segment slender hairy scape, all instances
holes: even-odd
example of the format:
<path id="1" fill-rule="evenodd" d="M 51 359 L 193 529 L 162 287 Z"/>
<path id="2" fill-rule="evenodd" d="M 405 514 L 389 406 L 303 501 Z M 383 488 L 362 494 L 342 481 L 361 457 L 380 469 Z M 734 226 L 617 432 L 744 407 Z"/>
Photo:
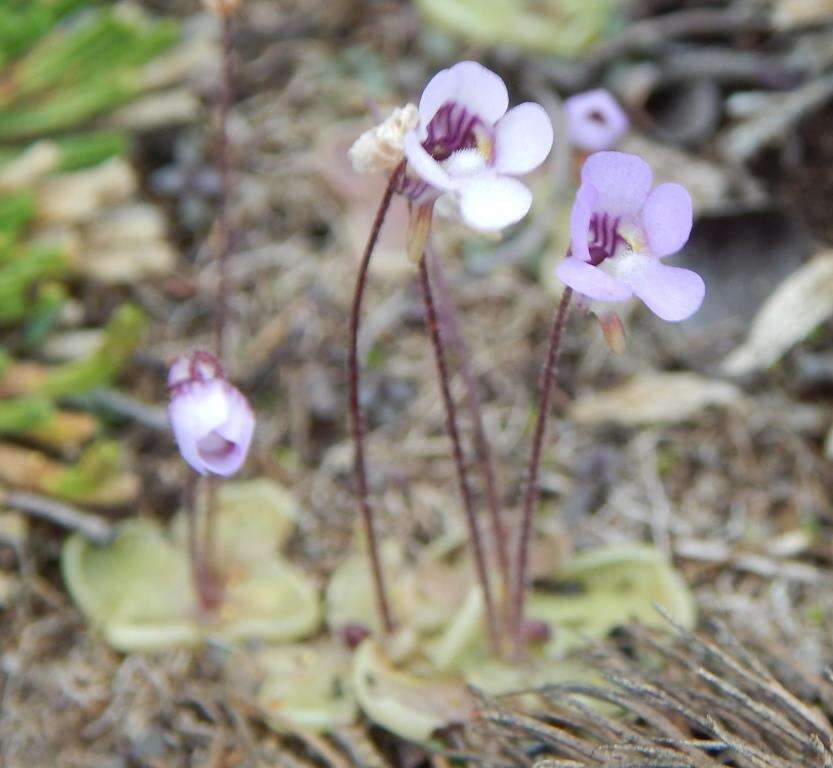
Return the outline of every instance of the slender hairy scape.
<path id="1" fill-rule="evenodd" d="M 352 437 L 354 446 L 354 469 L 356 478 L 357 494 L 371 568 L 378 609 L 384 631 L 390 633 L 394 626 L 386 590 L 373 511 L 369 501 L 364 446 L 364 428 L 359 400 L 360 371 L 358 357 L 358 337 L 362 306 L 371 258 L 386 215 L 404 167 L 404 160 L 392 173 L 376 214 L 360 264 L 351 307 L 348 364 L 349 410 Z"/>
<path id="2" fill-rule="evenodd" d="M 215 314 L 214 344 L 217 360 L 222 362 L 224 358 L 225 334 L 229 286 L 228 269 L 228 260 L 231 243 L 230 207 L 231 193 L 231 160 L 228 133 L 228 119 L 233 99 L 232 45 L 231 34 L 232 12 L 217 13 L 220 29 L 221 68 L 220 75 L 220 92 L 218 101 L 216 150 L 220 180 L 219 196 L 216 213 L 215 234 L 215 256 L 218 272 L 217 304 Z M 207 498 L 204 515 L 205 522 L 201 546 L 197 545 L 192 550 L 192 556 L 197 558 L 192 564 L 196 574 L 198 591 L 203 608 L 221 601 L 222 580 L 216 568 L 214 536 L 217 499 L 217 480 L 208 479 Z M 197 520 L 196 487 L 191 492 L 193 504 L 192 536 L 197 536 Z"/>
<path id="3" fill-rule="evenodd" d="M 526 472 L 521 521 L 517 541 L 517 548 L 515 565 L 516 575 L 512 604 L 514 609 L 513 631 L 515 636 L 516 652 L 520 653 L 523 642 L 524 601 L 525 599 L 529 549 L 534 511 L 538 500 L 538 477 L 543 443 L 563 331 L 573 290 L 567 286 L 558 306 L 550 332 L 548 353 L 540 375 L 538 413 L 530 457 Z"/>
<path id="4" fill-rule="evenodd" d="M 504 602 L 507 606 L 510 587 L 509 551 L 500 509 L 500 499 L 489 442 L 484 429 L 476 380 L 471 365 L 469 352 L 460 325 L 456 306 L 441 261 L 433 251 L 429 251 L 430 272 L 434 282 L 437 309 L 441 333 L 451 345 L 457 358 L 461 376 L 466 390 L 466 400 L 472 422 L 475 451 L 486 494 L 486 500 L 491 522 L 494 551 L 496 552 L 499 571 L 504 591 Z"/>
<path id="5" fill-rule="evenodd" d="M 456 408 L 451 394 L 449 377 L 443 342 L 439 329 L 438 319 L 425 255 L 419 261 L 420 282 L 425 309 L 427 330 L 432 343 L 446 414 L 446 426 L 452 445 L 460 491 L 471 540 L 477 576 L 483 591 L 490 640 L 493 650 L 497 650 L 499 646 L 498 628 L 486 562 L 466 470 L 457 420 Z"/>
<path id="6" fill-rule="evenodd" d="M 231 245 L 231 231 L 229 210 L 231 194 L 231 155 L 228 134 L 228 119 L 233 99 L 232 41 L 231 36 L 232 13 L 219 13 L 218 18 L 220 23 L 221 61 L 220 94 L 218 105 L 217 148 L 220 182 L 219 197 L 216 214 L 216 259 L 218 267 L 218 286 L 217 307 L 215 319 L 215 349 L 218 360 L 223 360 L 228 296 L 228 258 Z"/>

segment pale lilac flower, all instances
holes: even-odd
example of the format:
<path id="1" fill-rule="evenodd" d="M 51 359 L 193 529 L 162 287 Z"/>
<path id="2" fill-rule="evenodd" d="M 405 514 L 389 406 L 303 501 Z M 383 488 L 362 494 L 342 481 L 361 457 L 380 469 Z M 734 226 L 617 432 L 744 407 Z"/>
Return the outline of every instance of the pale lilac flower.
<path id="1" fill-rule="evenodd" d="M 495 231 L 521 220 L 530 209 L 532 198 L 530 190 L 514 177 L 528 173 L 542 164 L 551 150 L 553 139 L 552 124 L 545 110 L 536 103 L 523 103 L 508 111 L 508 91 L 500 77 L 476 62 L 464 61 L 437 73 L 426 86 L 419 103 L 419 125 L 405 135 L 404 148 L 409 167 L 399 190 L 414 200 L 429 200 L 444 192 L 452 194 L 458 199 L 462 219 L 473 228 L 484 231 Z"/>
<path id="2" fill-rule="evenodd" d="M 607 89 L 596 89 L 571 96 L 565 100 L 564 105 L 569 141 L 582 150 L 589 152 L 611 149 L 629 128 L 629 118 Z"/>
<path id="3" fill-rule="evenodd" d="M 247 455 L 255 425 L 254 415 L 244 396 L 225 379 L 221 366 L 212 354 L 198 351 L 179 357 L 170 368 L 168 379 L 170 398 L 168 413 L 176 442 L 182 457 L 194 470 L 203 475 L 212 474 L 224 476 L 233 475 L 240 469 Z"/>
<path id="4" fill-rule="evenodd" d="M 647 163 L 638 156 L 617 152 L 600 152 L 589 156 L 581 170 L 581 183 L 571 213 L 571 246 L 567 257 L 558 265 L 556 273 L 562 281 L 587 298 L 602 302 L 623 301 L 635 294 L 658 316 L 669 321 L 682 321 L 698 310 L 704 297 L 705 287 L 702 278 L 691 270 L 663 265 L 661 259 L 680 250 L 689 238 L 693 220 L 691 197 L 680 184 L 664 183 L 652 188 L 652 172 Z"/>

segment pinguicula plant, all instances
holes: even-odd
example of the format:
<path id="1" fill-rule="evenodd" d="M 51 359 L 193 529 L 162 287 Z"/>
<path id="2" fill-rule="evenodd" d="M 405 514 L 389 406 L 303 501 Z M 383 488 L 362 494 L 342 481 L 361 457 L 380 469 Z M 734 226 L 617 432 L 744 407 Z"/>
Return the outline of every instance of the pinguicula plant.
<path id="1" fill-rule="evenodd" d="M 217 358 L 209 352 L 198 351 L 179 357 L 171 366 L 168 377 L 169 400 L 168 413 L 177 446 L 183 458 L 199 476 L 229 477 L 237 473 L 247 456 L 255 426 L 254 414 L 245 397 L 226 380 Z M 185 497 L 188 520 L 188 540 L 194 586 L 203 608 L 209 609 L 217 606 L 221 600 L 222 580 L 213 565 L 214 542 L 213 519 L 216 502 L 212 488 L 209 495 L 204 541 L 201 546 L 198 534 L 195 477 L 188 481 Z"/>
<path id="2" fill-rule="evenodd" d="M 579 93 L 565 99 L 563 106 L 567 127 L 568 139 L 575 147 L 586 152 L 593 152 L 612 149 L 629 128 L 630 122 L 625 112 L 610 92 L 605 89 L 596 89 Z"/>
<path id="3" fill-rule="evenodd" d="M 203 609 L 216 608 L 222 600 L 222 578 L 213 562 L 217 493 L 215 476 L 228 477 L 237 473 L 246 458 L 255 426 L 254 414 L 244 396 L 225 379 L 221 362 L 223 358 L 228 297 L 228 260 L 230 248 L 230 231 L 231 161 L 227 126 L 233 95 L 232 49 L 231 33 L 232 19 L 238 3 L 234 0 L 206 0 L 205 6 L 216 15 L 220 24 L 220 93 L 217 112 L 217 155 L 219 163 L 220 192 L 215 221 L 215 255 L 219 278 L 214 334 L 214 354 L 198 351 L 179 357 L 170 368 L 168 379 L 170 398 L 168 413 L 178 448 L 183 458 L 197 474 L 187 481 L 184 496 L 189 532 L 189 549 L 194 587 Z M 203 541 L 199 542 L 197 481 L 199 477 L 209 477 Z"/>
<path id="4" fill-rule="evenodd" d="M 355 469 L 358 495 L 379 606 L 385 629 L 391 632 L 393 624 L 380 558 L 373 511 L 369 503 L 364 453 L 364 436 L 359 397 L 358 332 L 369 263 L 382 224 L 394 193 L 407 197 L 411 213 L 407 253 L 417 262 L 427 330 L 432 344 L 457 476 L 477 577 L 485 603 L 490 640 L 496 650 L 499 643 L 499 618 L 461 442 L 455 403 L 451 394 L 447 358 L 425 250 L 435 203 L 442 194 L 454 201 L 462 221 L 477 231 L 495 232 L 521 220 L 531 208 L 532 192 L 515 177 L 528 173 L 542 164 L 552 148 L 553 128 L 546 111 L 536 103 L 523 103 L 509 110 L 508 90 L 500 77 L 476 62 L 464 61 L 434 75 L 422 93 L 417 111 L 411 105 L 397 112 L 383 125 L 361 138 L 352 151 L 353 164 L 361 170 L 396 160 L 361 262 L 352 306 L 349 357 L 350 414 L 355 451 Z M 489 493 L 493 538 L 505 588 L 510 563 L 495 493 Z M 493 473 L 486 465 L 487 485 L 493 488 Z"/>
<path id="5" fill-rule="evenodd" d="M 692 201 L 685 188 L 676 183 L 664 183 L 652 188 L 653 177 L 649 165 L 640 157 L 624 152 L 597 152 L 586 159 L 581 172 L 581 184 L 575 198 L 570 218 L 570 246 L 566 257 L 557 267 L 556 274 L 566 285 L 551 328 L 548 351 L 540 379 L 538 416 L 526 475 L 513 597 L 516 646 L 521 645 L 529 547 L 534 510 L 538 499 L 538 477 L 551 395 L 565 322 L 572 296 L 575 292 L 581 305 L 593 308 L 638 297 L 661 319 L 674 322 L 685 320 L 699 309 L 705 294 L 705 286 L 701 277 L 693 271 L 663 264 L 661 259 L 679 251 L 687 242 L 693 223 Z"/>

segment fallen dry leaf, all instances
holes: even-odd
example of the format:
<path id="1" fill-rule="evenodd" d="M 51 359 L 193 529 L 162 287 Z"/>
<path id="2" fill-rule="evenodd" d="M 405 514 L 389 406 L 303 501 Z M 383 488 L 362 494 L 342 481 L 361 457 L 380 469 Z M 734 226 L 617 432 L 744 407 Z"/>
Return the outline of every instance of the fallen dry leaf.
<path id="1" fill-rule="evenodd" d="M 42 224 L 49 225 L 61 223 L 90 221 L 99 215 L 102 208 L 128 200 L 136 193 L 138 182 L 135 171 L 124 159 L 115 157 L 92 168 L 58 175 L 46 180 L 37 191 L 38 216 Z"/>
<path id="2" fill-rule="evenodd" d="M 833 251 L 826 251 L 809 261 L 784 280 L 764 304 L 752 323 L 748 339 L 727 357 L 722 366 L 725 373 L 738 376 L 768 367 L 777 361 L 793 346 L 804 339 L 833 314 Z"/>
<path id="3" fill-rule="evenodd" d="M 727 382 L 705 378 L 694 373 L 651 373 L 635 376 L 624 384 L 606 391 L 588 394 L 575 401 L 570 411 L 570 418 L 581 424 L 596 424 L 611 422 L 629 426 L 635 426 L 656 423 L 675 423 L 687 421 L 706 408 L 713 406 L 738 405 L 744 397 L 738 388 Z"/>

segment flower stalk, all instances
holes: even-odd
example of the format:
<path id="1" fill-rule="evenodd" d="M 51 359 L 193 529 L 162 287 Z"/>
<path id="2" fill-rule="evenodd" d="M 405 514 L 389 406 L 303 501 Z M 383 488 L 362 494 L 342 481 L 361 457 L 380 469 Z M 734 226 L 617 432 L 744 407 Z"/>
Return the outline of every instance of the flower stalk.
<path id="1" fill-rule="evenodd" d="M 454 350 L 466 392 L 466 401 L 472 423 L 474 447 L 480 474 L 483 481 L 492 532 L 492 544 L 496 554 L 499 573 L 503 591 L 502 619 L 508 622 L 510 580 L 509 549 L 501 514 L 501 505 L 490 445 L 484 428 L 476 380 L 471 365 L 469 351 L 462 332 L 455 303 L 449 287 L 441 261 L 434 252 L 428 251 L 430 273 L 435 289 L 437 311 L 441 333 Z"/>
<path id="2" fill-rule="evenodd" d="M 200 541 L 198 490 L 199 475 L 189 472 L 183 495 L 183 504 L 186 516 L 187 539 L 192 583 L 200 610 L 208 613 L 220 606 L 223 598 L 223 582 L 215 568 L 210 553 L 206 550 L 207 536 Z"/>
<path id="3" fill-rule="evenodd" d="M 524 609 L 529 555 L 533 518 L 539 495 L 538 481 L 541 455 L 563 333 L 573 292 L 570 287 L 566 287 L 556 311 L 550 333 L 547 356 L 540 375 L 538 413 L 530 456 L 525 476 L 525 485 L 515 564 L 516 570 L 512 601 L 514 612 L 513 628 L 516 654 L 522 653 L 524 638 Z"/>
<path id="4" fill-rule="evenodd" d="M 228 121 L 233 99 L 233 73 L 231 29 L 232 19 L 232 12 L 217 12 L 220 29 L 221 68 L 220 91 L 218 103 L 216 148 L 220 178 L 218 203 L 216 212 L 215 233 L 216 262 L 218 266 L 218 291 L 214 333 L 216 355 L 219 360 L 223 360 L 229 284 L 228 262 L 231 245 L 230 202 L 232 191 L 231 155 L 228 133 Z"/>
<path id="5" fill-rule="evenodd" d="M 389 635 L 394 629 L 393 616 L 387 594 L 379 547 L 375 516 L 369 498 L 364 443 L 364 426 L 359 399 L 360 387 L 360 369 L 358 357 L 358 338 L 363 300 L 366 289 L 369 267 L 384 221 L 404 168 L 404 160 L 392 172 L 376 214 L 360 264 L 351 306 L 348 357 L 348 405 L 352 438 L 354 447 L 354 467 L 357 497 L 361 515 L 379 615 L 384 632 Z"/>
<path id="6" fill-rule="evenodd" d="M 440 332 L 436 306 L 433 296 L 426 258 L 424 254 L 419 262 L 420 284 L 425 309 L 427 330 L 433 347 L 440 386 L 446 414 L 446 427 L 452 446 L 458 482 L 471 542 L 476 572 L 483 594 L 486 610 L 489 639 L 493 650 L 499 650 L 499 638 L 498 625 L 485 555 L 475 510 L 465 462 L 459 430 L 456 407 L 450 389 L 450 380 L 442 336 Z"/>

